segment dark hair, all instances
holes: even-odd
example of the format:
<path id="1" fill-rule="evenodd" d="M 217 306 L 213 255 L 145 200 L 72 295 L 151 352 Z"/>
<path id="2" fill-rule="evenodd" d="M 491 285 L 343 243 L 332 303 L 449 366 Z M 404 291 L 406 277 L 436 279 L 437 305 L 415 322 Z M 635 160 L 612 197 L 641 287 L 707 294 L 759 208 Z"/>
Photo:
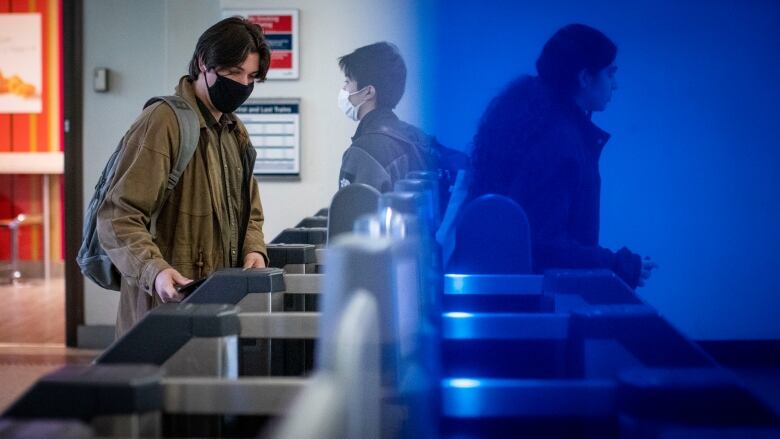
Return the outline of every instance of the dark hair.
<path id="1" fill-rule="evenodd" d="M 207 69 L 238 66 L 245 61 L 249 53 L 257 53 L 260 59 L 258 81 L 264 81 L 270 65 L 270 46 L 266 41 L 261 27 L 242 17 L 234 16 L 222 20 L 207 29 L 199 38 L 189 66 L 189 78 L 194 81 L 200 75 L 199 60 L 202 60 Z"/>
<path id="2" fill-rule="evenodd" d="M 570 96 L 576 92 L 578 85 L 578 73 L 584 69 L 593 74 L 610 65 L 616 59 L 617 47 L 611 40 L 598 30 L 583 24 L 570 24 L 560 29 L 546 42 L 536 63 L 537 72 L 540 78 L 563 95 Z"/>
<path id="3" fill-rule="evenodd" d="M 404 61 L 395 45 L 385 42 L 380 42 L 359 48 L 347 55 L 340 57 L 338 61 L 341 69 L 347 77 L 357 82 L 358 90 L 371 84 L 376 90 L 377 107 L 394 109 L 404 94 L 407 70 Z"/>
<path id="4" fill-rule="evenodd" d="M 555 102 L 549 94 L 549 88 L 544 85 L 538 77 L 523 75 L 510 82 L 490 103 L 480 120 L 478 128 L 473 140 L 472 160 L 473 176 L 470 192 L 472 198 L 487 193 L 508 194 L 511 189 L 508 184 L 514 179 L 529 148 L 538 142 L 553 129 L 554 119 L 553 115 L 556 110 Z"/>

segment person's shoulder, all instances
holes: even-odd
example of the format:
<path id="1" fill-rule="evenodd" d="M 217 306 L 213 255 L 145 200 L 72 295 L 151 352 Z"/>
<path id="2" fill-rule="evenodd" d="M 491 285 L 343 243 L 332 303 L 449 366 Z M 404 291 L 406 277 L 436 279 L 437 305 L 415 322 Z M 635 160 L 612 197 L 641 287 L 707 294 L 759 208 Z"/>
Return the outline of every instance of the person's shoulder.
<path id="1" fill-rule="evenodd" d="M 175 112 L 171 107 L 162 101 L 158 101 L 146 106 L 141 112 L 128 131 L 125 136 L 128 143 L 135 143 L 148 149 L 153 150 L 167 156 L 175 152 L 178 148 L 179 128 Z"/>
<path id="2" fill-rule="evenodd" d="M 354 140 L 349 148 L 359 150 L 367 154 L 383 165 L 392 162 L 398 154 L 398 140 L 386 134 L 377 131 L 373 131 L 362 134 Z"/>
<path id="3" fill-rule="evenodd" d="M 382 168 L 385 166 L 377 160 L 376 156 L 372 155 L 364 149 L 353 145 L 348 148 L 345 151 L 342 157 L 341 172 L 346 172 L 354 176 L 360 173 L 365 173 L 377 167 Z"/>
<path id="4" fill-rule="evenodd" d="M 541 106 L 547 107 L 550 101 L 550 94 L 548 89 L 538 77 L 527 75 L 522 75 L 509 82 L 496 99 L 504 104 L 515 105 L 525 105 L 538 107 Z"/>
<path id="5" fill-rule="evenodd" d="M 141 111 L 133 125 L 136 126 L 141 126 L 148 130 L 154 128 L 158 129 L 163 128 L 171 129 L 176 127 L 178 123 L 174 110 L 167 104 L 163 101 L 158 101 L 148 105 Z"/>
<path id="6" fill-rule="evenodd" d="M 144 117 L 154 121 L 163 121 L 176 120 L 176 114 L 169 104 L 162 100 L 157 100 L 146 105 L 143 109 L 140 117 Z"/>
<path id="7" fill-rule="evenodd" d="M 491 138 L 516 138 L 515 134 L 519 132 L 528 134 L 528 136 L 522 136 L 518 139 L 535 137 L 545 130 L 553 116 L 554 110 L 549 92 L 538 77 L 524 75 L 515 79 L 505 86 L 499 94 L 491 100 L 480 121 L 478 133 Z"/>
<path id="8" fill-rule="evenodd" d="M 398 119 L 395 128 L 401 136 L 416 144 L 420 144 L 431 141 L 432 136 L 419 127 L 413 124 L 400 119 Z"/>

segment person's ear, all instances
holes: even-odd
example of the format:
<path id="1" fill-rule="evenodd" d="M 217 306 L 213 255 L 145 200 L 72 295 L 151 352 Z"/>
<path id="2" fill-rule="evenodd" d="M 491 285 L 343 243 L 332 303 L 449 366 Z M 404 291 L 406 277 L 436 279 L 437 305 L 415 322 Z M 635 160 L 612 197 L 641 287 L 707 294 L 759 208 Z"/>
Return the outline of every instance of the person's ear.
<path id="1" fill-rule="evenodd" d="M 376 90 L 374 86 L 373 85 L 369 85 L 368 87 L 367 85 L 366 95 L 365 93 L 366 100 L 376 99 Z"/>
<path id="2" fill-rule="evenodd" d="M 580 89 L 584 89 L 586 88 L 591 84 L 592 80 L 592 76 L 588 73 L 587 69 L 581 69 L 578 74 L 577 77 L 578 82 L 579 86 Z"/>
<path id="3" fill-rule="evenodd" d="M 207 69 L 203 60 L 200 56 L 198 59 L 198 66 L 199 70 L 201 73 L 205 73 L 207 70 Z"/>

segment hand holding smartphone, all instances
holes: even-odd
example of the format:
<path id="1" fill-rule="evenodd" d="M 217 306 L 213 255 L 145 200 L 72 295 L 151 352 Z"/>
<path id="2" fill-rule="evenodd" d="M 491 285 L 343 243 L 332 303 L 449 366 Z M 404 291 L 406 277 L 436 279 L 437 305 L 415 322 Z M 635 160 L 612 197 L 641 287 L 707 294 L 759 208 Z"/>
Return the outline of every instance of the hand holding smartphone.
<path id="1" fill-rule="evenodd" d="M 191 282 L 185 285 L 181 285 L 176 287 L 177 292 L 184 296 L 181 298 L 186 298 L 193 292 L 202 284 L 204 283 L 207 278 L 202 278 Z"/>

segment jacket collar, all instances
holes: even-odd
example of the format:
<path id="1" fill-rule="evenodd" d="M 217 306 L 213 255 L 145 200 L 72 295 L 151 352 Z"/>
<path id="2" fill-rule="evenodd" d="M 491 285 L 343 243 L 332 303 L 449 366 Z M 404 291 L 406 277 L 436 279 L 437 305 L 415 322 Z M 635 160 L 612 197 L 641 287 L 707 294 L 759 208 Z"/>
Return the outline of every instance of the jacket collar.
<path id="1" fill-rule="evenodd" d="M 378 127 L 385 126 L 390 126 L 399 120 L 398 118 L 391 109 L 383 108 L 376 108 L 363 117 L 358 126 L 354 136 L 352 137 L 352 141 L 354 141 L 367 131 L 375 131 Z"/>
<path id="2" fill-rule="evenodd" d="M 581 131 L 587 147 L 591 150 L 599 157 L 611 135 L 594 124 L 591 119 L 592 113 L 586 113 L 574 103 L 572 99 L 563 95 L 556 91 L 556 88 L 542 81 L 542 83 L 552 101 L 554 106 L 558 108 L 560 112 L 564 117 L 573 122 L 576 127 Z"/>
<path id="3" fill-rule="evenodd" d="M 609 133 L 603 130 L 592 122 L 591 115 L 588 115 L 582 119 L 582 129 L 588 146 L 592 148 L 599 157 L 604 147 L 609 140 L 611 136 Z"/>
<path id="4" fill-rule="evenodd" d="M 587 113 L 583 111 L 572 102 L 560 101 L 563 108 L 563 112 L 569 116 L 574 122 L 581 132 L 588 148 L 590 149 L 599 157 L 611 136 L 608 132 L 604 131 L 592 122 L 592 113 Z"/>

